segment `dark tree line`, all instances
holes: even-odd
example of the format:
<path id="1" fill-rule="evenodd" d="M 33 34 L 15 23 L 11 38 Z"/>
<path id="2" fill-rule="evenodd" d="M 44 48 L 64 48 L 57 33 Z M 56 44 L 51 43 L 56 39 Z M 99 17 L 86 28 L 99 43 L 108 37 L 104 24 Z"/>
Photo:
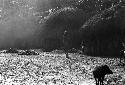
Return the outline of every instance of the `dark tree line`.
<path id="1" fill-rule="evenodd" d="M 66 29 L 68 33 L 68 40 L 65 42 L 68 42 L 68 45 L 66 46 L 68 49 L 75 48 L 80 49 L 80 46 L 83 41 L 84 43 L 84 53 L 88 55 L 100 56 L 119 56 L 120 54 L 120 50 L 122 50 L 123 49 L 121 43 L 123 43 L 125 40 L 123 39 L 124 37 L 124 22 L 125 12 L 124 3 L 122 2 L 119 3 L 119 0 L 117 0 L 117 2 L 112 0 L 112 3 L 108 5 L 106 3 L 110 0 L 106 0 L 103 4 L 106 4 L 101 8 L 98 6 L 102 6 L 98 3 L 97 8 L 99 7 L 100 9 L 101 9 L 99 13 L 95 14 L 92 18 L 92 14 L 82 10 L 85 10 L 84 7 L 80 9 L 79 5 L 75 5 L 78 6 L 77 8 L 72 7 L 68 7 L 62 8 L 51 14 L 50 14 L 45 22 L 43 27 L 46 28 L 41 32 L 45 32 L 41 34 L 46 34 L 46 38 L 50 38 L 57 37 L 63 44 L 59 44 L 60 48 L 64 46 L 63 37 L 63 34 Z M 92 0 L 88 0 L 89 2 L 94 1 Z M 81 7 L 84 6 L 84 2 L 81 6 Z M 92 3 L 90 6 L 90 8 L 93 8 L 93 6 L 91 7 Z M 57 49 L 55 44 L 54 49 L 56 48 Z M 102 2 L 100 2 L 101 4 L 102 4 Z M 85 1 L 87 0 L 83 0 Z M 89 3 L 88 1 L 87 3 Z M 106 5 L 106 7 L 104 6 Z M 99 10 L 98 8 L 97 10 Z M 50 43 L 49 45 L 51 45 Z M 68 46 L 70 47 L 67 47 Z"/>
<path id="2" fill-rule="evenodd" d="M 123 48 L 122 44 L 120 44 L 124 42 L 124 36 L 123 32 L 125 28 L 124 27 L 124 26 L 120 24 L 123 23 L 124 23 L 124 14 L 125 8 L 124 8 L 122 3 L 120 3 L 111 8 L 105 10 L 101 12 L 102 13 L 96 15 L 91 18 L 84 24 L 80 30 L 81 33 L 83 37 L 83 41 L 84 41 L 86 45 L 85 45 L 87 49 L 86 50 L 86 54 L 90 55 L 101 56 L 99 55 L 106 56 L 119 56 L 120 54 L 120 52 Z M 122 9 L 122 14 L 121 12 Z"/>
<path id="3" fill-rule="evenodd" d="M 70 48 L 70 49 L 74 47 L 78 48 L 81 42 L 81 38 L 80 40 L 79 37 L 78 29 L 80 29 L 80 28 L 84 22 L 88 19 L 88 15 L 84 12 L 81 10 L 76 8 L 66 7 L 61 9 L 60 9 L 53 13 L 49 15 L 42 27 L 44 29 L 40 32 L 39 36 L 42 36 L 41 43 L 43 48 L 45 47 L 44 43 L 45 41 L 44 39 L 50 38 L 48 39 L 54 38 L 59 39 L 63 44 L 60 43 L 60 45 L 59 49 L 64 48 L 63 38 L 64 36 L 64 31 L 67 30 L 68 34 L 68 35 L 67 39 L 68 38 L 66 42 L 68 42 L 68 45 L 66 47 Z M 56 48 L 53 48 L 53 50 L 58 48 L 54 45 L 52 46 Z M 53 44 L 48 44 L 48 46 L 51 45 Z M 57 44 L 59 44 L 58 42 Z M 50 49 L 49 47 L 48 49 Z"/>
<path id="4" fill-rule="evenodd" d="M 41 29 L 36 29 L 36 31 L 33 36 L 22 40 L 23 39 L 17 39 L 17 42 L 12 44 L 12 46 L 3 46 L 2 48 L 12 47 L 17 48 L 22 48 L 26 49 L 35 48 L 41 48 L 46 50 L 44 51 L 51 51 L 57 49 L 68 49 L 65 51 L 67 51 L 73 48 L 77 49 L 81 49 L 81 47 L 83 47 L 82 49 L 85 54 L 90 55 L 105 55 L 109 56 L 112 55 L 114 56 L 119 55 L 119 51 L 122 50 L 122 45 L 120 44 L 125 42 L 124 36 L 125 38 L 125 24 L 124 26 L 125 18 L 125 11 L 124 4 L 124 0 L 55 0 L 48 3 L 45 1 L 42 1 L 46 3 L 46 4 L 52 4 L 47 7 L 46 5 L 45 10 L 45 11 L 50 9 L 51 8 L 55 9 L 53 8 L 59 7 L 59 8 L 48 15 L 43 23 L 39 26 L 40 28 Z M 65 30 L 67 31 L 68 35 L 68 37 L 67 35 L 64 43 L 63 39 L 64 41 L 64 34 Z M 37 10 L 43 10 L 42 5 L 38 5 L 40 9 Z M 84 46 L 81 46 L 82 41 Z M 41 3 L 43 2 L 38 2 Z"/>

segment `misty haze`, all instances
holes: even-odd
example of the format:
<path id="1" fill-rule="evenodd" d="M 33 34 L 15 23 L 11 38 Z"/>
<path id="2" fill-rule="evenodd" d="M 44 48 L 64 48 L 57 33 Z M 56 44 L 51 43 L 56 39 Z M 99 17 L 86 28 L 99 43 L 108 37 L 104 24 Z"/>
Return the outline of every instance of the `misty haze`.
<path id="1" fill-rule="evenodd" d="M 0 85 L 124 85 L 125 81 L 125 37 L 125 0 L 0 0 Z"/>

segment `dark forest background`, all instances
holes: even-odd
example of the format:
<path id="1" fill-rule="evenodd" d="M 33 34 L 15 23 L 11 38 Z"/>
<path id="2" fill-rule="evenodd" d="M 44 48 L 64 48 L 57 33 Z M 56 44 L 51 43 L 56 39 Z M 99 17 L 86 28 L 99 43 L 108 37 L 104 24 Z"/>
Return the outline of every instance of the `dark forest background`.
<path id="1" fill-rule="evenodd" d="M 41 32 L 44 32 L 40 34 L 45 35 L 46 35 L 43 41 L 44 43 L 42 48 L 46 49 L 46 51 L 50 51 L 54 49 L 60 49 L 64 48 L 69 50 L 70 49 L 74 48 L 78 50 L 82 50 L 84 54 L 96 56 L 119 56 L 122 49 L 124 49 L 124 18 L 125 14 L 124 1 L 118 0 L 72 0 L 59 0 L 57 4 L 57 5 L 59 8 L 48 16 L 44 23 L 43 27 L 46 29 Z M 64 31 L 68 31 L 67 32 L 65 35 Z M 81 49 L 82 45 L 84 47 Z"/>
<path id="2" fill-rule="evenodd" d="M 0 25 L 1 30 L 0 35 L 1 33 L 0 42 L 0 48 L 3 49 L 11 48 L 24 49 L 42 49 L 45 51 L 49 51 L 49 52 L 57 49 L 60 50 L 71 51 L 71 49 L 76 49 L 76 51 L 81 50 L 84 54 L 88 55 L 97 56 L 120 56 L 120 51 L 124 49 L 125 38 L 125 9 L 124 4 L 125 6 L 124 0 L 37 0 L 35 7 L 33 11 L 35 10 L 35 13 L 29 17 L 27 14 L 23 15 L 24 16 L 28 16 L 23 19 L 17 19 L 14 15 L 14 20 L 8 21 L 7 22 L 8 18 L 6 19 L 7 27 L 5 23 L 5 25 Z M 13 7 L 11 9 L 18 6 L 8 5 L 11 6 L 5 9 L 11 10 L 10 9 L 10 7 Z M 8 28 L 12 30 L 6 30 L 2 28 Z M 5 0 L 7 4 L 9 0 Z M 10 14 L 15 15 L 13 11 L 12 13 Z M 32 11 L 29 12 L 32 13 Z"/>

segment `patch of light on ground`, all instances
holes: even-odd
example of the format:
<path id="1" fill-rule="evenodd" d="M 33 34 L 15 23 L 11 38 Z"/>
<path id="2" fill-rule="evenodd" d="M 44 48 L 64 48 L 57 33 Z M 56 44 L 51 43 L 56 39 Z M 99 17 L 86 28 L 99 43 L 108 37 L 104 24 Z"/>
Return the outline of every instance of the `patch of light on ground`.
<path id="1" fill-rule="evenodd" d="M 85 80 L 87 81 L 83 81 L 78 84 L 81 85 L 95 85 L 94 79 L 93 81 L 91 80 L 92 81 L 89 80 Z"/>

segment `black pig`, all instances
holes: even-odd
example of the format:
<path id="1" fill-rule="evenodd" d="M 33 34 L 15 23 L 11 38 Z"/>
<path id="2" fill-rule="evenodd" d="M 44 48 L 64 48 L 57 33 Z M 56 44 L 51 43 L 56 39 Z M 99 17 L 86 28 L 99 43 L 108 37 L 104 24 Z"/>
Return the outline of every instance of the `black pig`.
<path id="1" fill-rule="evenodd" d="M 93 71 L 93 75 L 95 79 L 96 83 L 96 85 L 105 85 L 103 83 L 105 75 L 108 74 L 113 74 L 113 73 L 109 68 L 107 65 L 103 65 L 96 67 Z"/>

